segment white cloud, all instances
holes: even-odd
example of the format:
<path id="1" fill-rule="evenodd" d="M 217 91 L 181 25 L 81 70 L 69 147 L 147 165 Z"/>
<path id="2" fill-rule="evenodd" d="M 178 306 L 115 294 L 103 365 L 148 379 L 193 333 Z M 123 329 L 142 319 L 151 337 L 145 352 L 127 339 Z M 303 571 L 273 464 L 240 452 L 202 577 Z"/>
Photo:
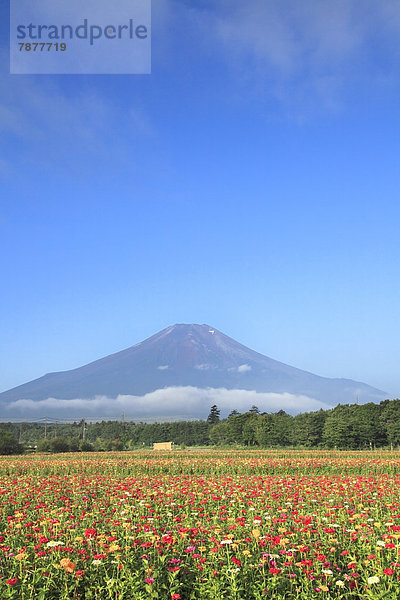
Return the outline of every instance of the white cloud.
<path id="1" fill-rule="evenodd" d="M 394 84 L 398 84 L 399 55 L 397 50 L 400 31 L 400 12 L 397 0 L 336 0 L 332 2 L 321 0 L 287 0 L 280 2 L 273 0 L 221 0 L 217 7 L 211 4 L 209 9 L 200 8 L 187 10 L 187 19 L 192 29 L 197 25 L 199 42 L 207 45 L 207 50 L 224 59 L 237 81 L 241 81 L 247 91 L 251 90 L 264 98 L 273 98 L 288 109 L 321 109 L 336 110 L 340 107 L 345 89 L 363 81 L 375 86 L 381 82 L 386 86 L 389 78 Z"/>
<path id="2" fill-rule="evenodd" d="M 83 157 L 87 166 L 89 157 L 99 160 L 109 160 L 110 148 L 123 165 L 127 155 L 132 159 L 132 152 L 138 149 L 137 156 L 140 156 L 139 143 L 154 136 L 155 131 L 148 113 L 142 108 L 133 103 L 121 118 L 121 108 L 109 98 L 94 87 L 84 88 L 74 94 L 68 94 L 53 80 L 46 80 L 13 76 L 2 76 L 0 80 L 0 132 L 21 140 L 30 160 L 46 166 L 52 165 L 54 156 L 67 163 L 75 162 L 81 166 Z"/>
<path id="3" fill-rule="evenodd" d="M 237 369 L 237 370 L 239 373 L 243 373 L 248 372 L 252 370 L 252 367 L 250 365 L 246 364 L 241 364 Z"/>
<path id="4" fill-rule="evenodd" d="M 206 418 L 208 407 L 216 403 L 222 414 L 226 415 L 233 409 L 246 412 L 253 405 L 259 406 L 260 411 L 274 412 L 282 409 L 293 414 L 300 412 L 331 408 L 328 405 L 308 396 L 285 393 L 259 393 L 250 390 L 218 388 L 208 388 L 204 389 L 191 386 L 162 388 L 142 396 L 120 395 L 115 399 L 104 396 L 100 396 L 90 399 L 60 399 L 50 398 L 39 401 L 33 401 L 28 399 L 15 401 L 4 407 L 4 418 L 37 418 L 45 416 L 55 418 L 117 418 L 123 411 L 127 418 L 137 418 L 153 416 L 185 416 L 189 418 Z"/>
<path id="5" fill-rule="evenodd" d="M 167 365 L 160 365 L 156 368 L 159 370 L 164 371 L 162 370 L 166 370 L 170 367 Z"/>

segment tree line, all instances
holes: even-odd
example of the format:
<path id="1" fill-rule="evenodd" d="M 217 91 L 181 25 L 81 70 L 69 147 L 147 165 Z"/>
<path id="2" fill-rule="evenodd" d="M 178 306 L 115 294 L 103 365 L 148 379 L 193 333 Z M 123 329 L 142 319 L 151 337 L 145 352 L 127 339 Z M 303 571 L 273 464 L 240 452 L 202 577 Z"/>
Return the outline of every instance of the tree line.
<path id="1" fill-rule="evenodd" d="M 108 421 L 89 423 L 84 420 L 79 422 L 62 424 L 14 423 L 3 423 L 0 432 L 0 454 L 9 454 L 29 448 L 52 452 L 128 450 L 138 448 L 150 448 L 154 442 L 171 441 L 178 446 L 238 445 L 252 447 L 270 448 L 290 446 L 306 448 L 369 449 L 387 447 L 400 447 L 400 399 L 383 401 L 379 404 L 370 403 L 364 404 L 339 405 L 332 409 L 303 413 L 292 416 L 281 410 L 275 413 L 262 413 L 254 406 L 244 414 L 233 410 L 227 418 L 221 420 L 219 408 L 213 405 L 206 420 L 154 423 L 143 423 Z"/>

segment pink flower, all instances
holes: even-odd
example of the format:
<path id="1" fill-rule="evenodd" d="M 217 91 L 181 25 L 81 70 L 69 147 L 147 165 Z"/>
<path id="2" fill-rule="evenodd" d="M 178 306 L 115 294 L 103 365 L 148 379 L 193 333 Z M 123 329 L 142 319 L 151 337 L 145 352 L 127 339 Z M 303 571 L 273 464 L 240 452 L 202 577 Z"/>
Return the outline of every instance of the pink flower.
<path id="1" fill-rule="evenodd" d="M 150 584 L 150 585 L 154 583 L 155 579 L 153 577 L 149 577 L 145 579 L 145 583 Z"/>

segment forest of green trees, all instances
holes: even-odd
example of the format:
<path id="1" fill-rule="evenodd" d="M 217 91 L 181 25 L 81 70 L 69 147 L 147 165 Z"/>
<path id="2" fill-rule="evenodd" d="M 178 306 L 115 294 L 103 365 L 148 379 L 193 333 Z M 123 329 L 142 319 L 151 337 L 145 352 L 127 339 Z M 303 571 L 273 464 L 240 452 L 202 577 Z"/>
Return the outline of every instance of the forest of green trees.
<path id="1" fill-rule="evenodd" d="M 339 405 L 332 409 L 306 413 L 291 416 L 282 410 L 275 413 L 260 413 L 255 405 L 247 412 L 240 414 L 234 409 L 226 419 L 221 419 L 217 405 L 212 407 L 206 420 L 154 423 L 140 423 L 116 421 L 61 423 L 2 423 L 0 433 L 0 454 L 18 453 L 25 448 L 51 452 L 128 450 L 151 447 L 154 442 L 171 441 L 178 446 L 203 446 L 215 445 L 222 446 L 235 445 L 270 448 L 287 446 L 307 448 L 368 449 L 387 447 L 392 448 L 400 447 L 400 399 L 383 401 L 379 404 L 370 403 L 362 405 Z"/>

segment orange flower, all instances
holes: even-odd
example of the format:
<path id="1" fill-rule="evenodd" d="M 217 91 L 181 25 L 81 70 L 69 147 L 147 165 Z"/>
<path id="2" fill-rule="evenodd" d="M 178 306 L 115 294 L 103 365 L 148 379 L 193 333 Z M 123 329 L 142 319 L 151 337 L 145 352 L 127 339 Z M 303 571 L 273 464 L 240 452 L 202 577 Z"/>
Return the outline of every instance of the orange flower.
<path id="1" fill-rule="evenodd" d="M 71 573 L 74 572 L 75 568 L 76 568 L 76 564 L 72 562 L 69 558 L 62 558 L 60 562 L 60 566 L 64 568 L 65 572 Z"/>
<path id="2" fill-rule="evenodd" d="M 260 536 L 260 530 L 258 529 L 253 529 L 252 532 L 252 536 L 256 539 L 258 539 Z"/>
<path id="3" fill-rule="evenodd" d="M 15 559 L 20 560 L 24 559 L 26 557 L 26 553 L 23 551 L 21 552 L 15 556 Z"/>

